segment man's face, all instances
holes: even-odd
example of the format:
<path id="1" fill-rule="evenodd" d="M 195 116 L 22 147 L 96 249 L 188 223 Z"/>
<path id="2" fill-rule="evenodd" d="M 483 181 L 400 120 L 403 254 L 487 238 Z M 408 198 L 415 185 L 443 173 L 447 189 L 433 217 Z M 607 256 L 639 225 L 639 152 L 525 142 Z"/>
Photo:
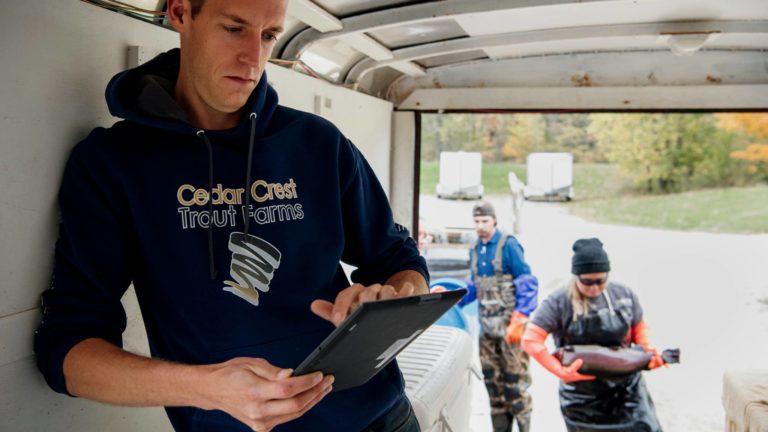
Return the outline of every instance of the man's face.
<path id="1" fill-rule="evenodd" d="M 184 5 L 183 13 L 178 13 L 171 7 L 172 18 L 172 24 L 181 35 L 182 61 L 177 94 L 182 104 L 192 109 L 196 116 L 208 117 L 238 112 L 244 105 L 259 81 L 278 36 L 282 31 L 288 0 L 207 0 L 193 20 L 188 0 L 175 0 L 174 4 Z"/>
<path id="2" fill-rule="evenodd" d="M 487 243 L 492 237 L 495 231 L 496 221 L 494 217 L 490 216 L 474 216 L 475 229 L 477 233 L 478 237 L 483 243 Z"/>

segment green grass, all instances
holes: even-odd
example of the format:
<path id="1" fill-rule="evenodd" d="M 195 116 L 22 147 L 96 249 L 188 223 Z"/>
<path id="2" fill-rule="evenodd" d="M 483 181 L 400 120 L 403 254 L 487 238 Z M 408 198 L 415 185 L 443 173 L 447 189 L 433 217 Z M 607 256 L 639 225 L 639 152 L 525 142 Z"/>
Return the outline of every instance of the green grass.
<path id="1" fill-rule="evenodd" d="M 605 164 L 574 164 L 574 200 L 566 205 L 572 213 L 589 220 L 602 223 L 641 226 L 666 229 L 732 233 L 768 233 L 768 185 L 740 188 L 712 189 L 665 195 L 639 195 L 630 191 L 626 183 L 619 177 L 617 167 Z M 508 195 L 507 173 L 513 169 L 521 181 L 526 182 L 525 168 L 524 164 L 502 163 L 484 163 L 482 175 L 486 195 Z M 438 162 L 422 162 L 420 193 L 434 195 L 439 176 Z"/>
<path id="2" fill-rule="evenodd" d="M 574 164 L 574 201 L 580 202 L 597 199 L 603 199 L 611 197 L 617 197 L 627 193 L 630 184 L 624 180 L 619 176 L 617 167 L 612 165 L 604 164 Z"/>
<path id="3" fill-rule="evenodd" d="M 627 195 L 588 201 L 570 203 L 569 208 L 572 213 L 596 222 L 679 230 L 703 231 L 725 233 L 768 233 L 768 185 L 741 188 L 731 188 L 704 190 L 664 195 Z"/>

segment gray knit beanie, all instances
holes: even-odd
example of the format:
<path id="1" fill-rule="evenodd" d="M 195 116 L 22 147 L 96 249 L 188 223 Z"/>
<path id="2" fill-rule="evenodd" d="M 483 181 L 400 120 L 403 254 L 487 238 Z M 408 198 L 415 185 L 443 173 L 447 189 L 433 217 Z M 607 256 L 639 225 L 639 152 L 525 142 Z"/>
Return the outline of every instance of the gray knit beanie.
<path id="1" fill-rule="evenodd" d="M 575 275 L 606 272 L 610 272 L 610 263 L 607 254 L 603 248 L 602 242 L 596 238 L 590 238 L 588 239 L 580 239 L 575 242 L 573 246 L 574 254 L 572 258 L 572 273 Z"/>

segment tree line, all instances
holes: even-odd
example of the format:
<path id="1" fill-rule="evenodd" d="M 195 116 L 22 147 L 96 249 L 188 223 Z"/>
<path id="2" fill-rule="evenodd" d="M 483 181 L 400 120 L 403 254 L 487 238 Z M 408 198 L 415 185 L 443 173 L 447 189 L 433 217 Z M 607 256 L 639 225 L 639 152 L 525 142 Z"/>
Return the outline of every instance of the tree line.
<path id="1" fill-rule="evenodd" d="M 768 113 L 563 113 L 469 114 L 427 114 L 422 117 L 422 161 L 437 161 L 441 151 L 481 151 L 484 162 L 524 162 L 528 154 L 534 152 L 571 152 L 576 163 L 608 163 L 617 165 L 622 176 L 643 192 L 676 192 L 700 188 L 755 184 L 768 181 Z"/>

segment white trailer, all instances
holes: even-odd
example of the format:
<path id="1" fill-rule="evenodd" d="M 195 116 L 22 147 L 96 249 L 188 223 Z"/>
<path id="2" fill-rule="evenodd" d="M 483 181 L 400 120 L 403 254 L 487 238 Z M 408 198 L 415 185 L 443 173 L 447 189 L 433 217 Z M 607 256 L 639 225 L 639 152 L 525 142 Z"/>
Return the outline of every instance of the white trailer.
<path id="1" fill-rule="evenodd" d="M 536 200 L 571 200 L 573 196 L 573 159 L 571 153 L 530 153 L 527 158 L 527 184 L 524 190 L 525 199 Z"/>
<path id="2" fill-rule="evenodd" d="M 267 69 L 269 82 L 277 90 L 281 106 L 312 112 L 334 123 L 370 163 L 391 203 L 397 220 L 413 228 L 418 218 L 418 173 L 422 114 L 448 112 L 541 112 L 735 110 L 768 110 L 768 72 L 765 67 L 768 44 L 768 11 L 765 0 L 603 1 L 594 0 L 397 2 L 380 0 L 290 1 L 284 35 L 275 43 Z M 71 147 L 93 126 L 109 127 L 114 121 L 104 102 L 104 87 L 113 74 L 179 45 L 178 34 L 167 29 L 164 0 L 123 0 L 118 3 L 39 0 L 32 2 L 0 1 L 0 24 L 10 37 L 0 38 L 0 51 L 11 60 L 3 63 L 0 99 L 14 102 L 0 105 L 0 153 L 0 281 L 0 414 L 4 431 L 172 431 L 163 408 L 125 408 L 61 396 L 51 391 L 36 370 L 31 337 L 40 321 L 40 292 L 49 286 L 57 232 L 56 195 Z M 727 418 L 715 402 L 693 409 L 683 387 L 672 389 L 681 397 L 661 399 L 677 430 L 714 431 L 723 419 L 745 423 L 731 416 L 757 416 L 759 406 L 747 411 L 730 401 L 747 401 L 743 393 L 731 394 L 731 377 L 726 375 L 723 402 L 728 404 Z M 424 431 L 434 432 L 436 411 L 450 419 L 441 430 L 491 430 L 490 415 L 484 411 L 488 427 L 474 427 L 480 416 L 473 412 L 471 429 L 454 423 L 460 413 L 452 393 L 460 375 L 453 368 L 445 373 L 437 361 L 428 365 L 438 373 L 422 382 L 449 386 L 415 410 Z M 150 354 L 136 293 L 130 288 L 122 299 L 128 321 L 122 344 L 133 353 Z M 537 430 L 563 430 L 556 400 L 539 400 L 533 421 Z M 722 353 L 706 365 L 742 366 L 751 355 Z M 708 390 L 723 368 L 704 369 L 709 379 L 692 380 Z M 454 360 L 467 352 L 450 348 L 440 352 Z M 472 405 L 488 409 L 487 397 L 480 383 L 481 403 Z M 716 292 L 716 281 L 700 290 Z M 447 122 L 442 127 L 446 134 L 454 133 Z M 718 235 L 718 241 L 741 242 Z M 525 25 L 510 26 L 524 16 Z M 33 31 L 41 38 L 23 37 Z M 763 283 L 746 275 L 744 281 Z M 724 330 L 713 335 L 722 340 Z"/>
<path id="3" fill-rule="evenodd" d="M 482 157 L 480 153 L 476 152 L 467 152 L 460 151 L 456 152 L 441 152 L 440 156 L 439 175 L 439 181 L 436 187 L 436 194 L 438 198 L 455 199 L 478 199 L 482 198 L 484 192 L 484 188 L 482 184 Z"/>

